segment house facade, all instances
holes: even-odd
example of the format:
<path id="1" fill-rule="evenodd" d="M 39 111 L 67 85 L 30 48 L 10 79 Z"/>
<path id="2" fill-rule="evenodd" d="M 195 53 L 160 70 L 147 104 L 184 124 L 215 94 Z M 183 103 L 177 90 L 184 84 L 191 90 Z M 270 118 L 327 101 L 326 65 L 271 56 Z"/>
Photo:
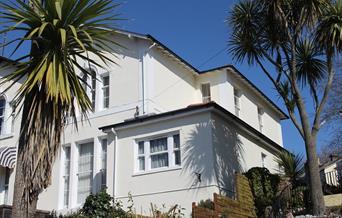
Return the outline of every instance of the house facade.
<path id="1" fill-rule="evenodd" d="M 101 69 L 82 62 L 94 76 L 79 75 L 90 85 L 85 87 L 95 110 L 89 114 L 89 121 L 83 121 L 79 116 L 77 132 L 73 122 L 67 126 L 62 138 L 62 147 L 53 169 L 51 185 L 39 197 L 38 208 L 44 210 L 55 210 L 64 213 L 80 207 L 88 195 L 107 187 L 107 192 L 125 205 L 131 195 L 138 213 L 149 214 L 150 202 L 160 208 L 164 203 L 167 208 L 176 204 L 186 209 L 185 214 L 191 214 L 191 202 L 209 199 L 213 192 L 234 196 L 234 173 L 246 171 L 253 166 L 266 167 L 273 173 L 279 169 L 273 158 L 283 149 L 281 120 L 287 119 L 286 114 L 282 111 L 233 66 L 229 65 L 205 71 L 199 71 L 151 36 L 124 31 L 118 31 L 114 36 L 117 42 L 123 46 L 115 49 L 115 53 L 107 55 L 117 63 Z M 14 119 L 10 103 L 20 82 L 0 98 L 1 122 L 0 149 L 17 147 L 20 125 L 20 115 Z M 15 170 L 3 165 L 0 169 L 0 204 L 11 205 L 12 201 Z M 10 72 L 2 71 L 0 75 L 4 76 Z"/>
<path id="2" fill-rule="evenodd" d="M 342 157 L 341 157 L 337 155 L 330 155 L 328 160 L 322 164 L 320 166 L 320 173 L 322 184 L 326 184 L 332 186 L 338 186 L 342 184 Z"/>

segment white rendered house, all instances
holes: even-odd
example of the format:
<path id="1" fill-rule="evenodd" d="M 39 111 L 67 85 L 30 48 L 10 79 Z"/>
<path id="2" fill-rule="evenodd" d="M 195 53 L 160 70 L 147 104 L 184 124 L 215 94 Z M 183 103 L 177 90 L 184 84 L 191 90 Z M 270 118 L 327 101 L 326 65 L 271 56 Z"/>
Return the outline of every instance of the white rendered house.
<path id="1" fill-rule="evenodd" d="M 63 146 L 53 169 L 52 185 L 39 196 L 38 208 L 44 210 L 56 210 L 63 213 L 81 206 L 87 196 L 92 192 L 96 192 L 106 186 L 108 193 L 125 204 L 130 193 L 133 198 L 135 207 L 138 213 L 149 214 L 150 202 L 160 207 L 164 204 L 168 207 L 177 204 L 186 208 L 185 214 L 191 214 L 191 203 L 210 198 L 214 192 L 234 196 L 233 173 L 246 171 L 253 166 L 267 167 L 272 173 L 279 169 L 274 159 L 276 154 L 283 150 L 281 125 L 279 121 L 289 118 L 257 88 L 233 66 L 229 65 L 205 71 L 199 71 L 151 36 L 124 31 L 118 31 L 113 37 L 126 48 L 118 49 L 114 56 L 107 54 L 116 60 L 117 65 L 113 65 L 100 69 L 90 66 L 90 70 L 95 73 L 93 78 L 85 78 L 91 86 L 87 91 L 93 102 L 94 112 L 89 115 L 89 122 L 79 123 L 79 129 L 77 133 L 72 123 L 67 127 L 62 140 Z M 17 145 L 20 126 L 20 116 L 13 120 L 10 102 L 20 84 L 17 85 L 0 98 L 0 119 L 1 125 L 0 148 L 13 147 Z M 0 168 L 0 204 L 12 204 L 14 171 L 5 166 Z M 10 72 L 0 72 L 1 77 Z M 0 61 L 9 61 L 1 58 Z"/>

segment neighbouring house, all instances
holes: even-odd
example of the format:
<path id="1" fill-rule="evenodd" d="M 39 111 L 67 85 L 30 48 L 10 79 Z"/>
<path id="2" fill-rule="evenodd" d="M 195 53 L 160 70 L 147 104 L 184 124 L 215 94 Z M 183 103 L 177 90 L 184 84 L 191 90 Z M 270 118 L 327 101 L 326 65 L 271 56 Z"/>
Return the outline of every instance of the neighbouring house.
<path id="1" fill-rule="evenodd" d="M 337 186 L 342 185 L 342 157 L 335 155 L 331 154 L 326 162 L 320 165 L 320 173 L 321 179 L 323 184 L 326 184 L 332 186 Z"/>
<path id="2" fill-rule="evenodd" d="M 79 123 L 78 133 L 71 122 L 67 127 L 63 135 L 61 151 L 53 168 L 52 183 L 39 197 L 38 208 L 44 210 L 56 210 L 63 213 L 80 207 L 91 192 L 96 192 L 105 186 L 110 195 L 126 204 L 129 194 L 133 197 L 134 205 L 138 213 L 149 214 L 150 202 L 161 208 L 163 204 L 167 207 L 177 204 L 185 208 L 185 214 L 191 214 L 191 203 L 212 197 L 214 192 L 234 197 L 234 173 L 245 171 L 252 167 L 266 167 L 272 172 L 277 172 L 279 167 L 274 160 L 276 155 L 283 150 L 281 121 L 289 117 L 232 65 L 228 65 L 204 71 L 199 71 L 164 45 L 151 36 L 119 30 L 113 37 L 124 47 L 116 49 L 115 57 L 109 54 L 110 58 L 115 58 L 117 64 L 100 69 L 85 63 L 79 63 L 89 67 L 89 71 L 94 73 L 92 77 L 80 74 L 91 86 L 85 86 L 93 104 L 94 112 L 89 114 L 89 122 Z M 21 117 L 14 119 L 10 103 L 20 83 L 0 97 L 0 119 L 1 125 L 0 148 L 0 158 L 5 156 L 12 161 L 0 160 L 0 204 L 12 204 L 15 156 L 13 152 L 17 144 Z M 0 75 L 5 76 L 10 71 L 2 71 Z"/>

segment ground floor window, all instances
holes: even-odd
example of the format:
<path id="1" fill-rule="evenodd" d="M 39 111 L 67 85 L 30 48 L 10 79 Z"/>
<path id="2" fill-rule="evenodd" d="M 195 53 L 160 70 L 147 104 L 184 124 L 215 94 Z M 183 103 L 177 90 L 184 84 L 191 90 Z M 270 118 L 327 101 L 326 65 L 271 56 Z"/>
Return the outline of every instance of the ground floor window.
<path id="1" fill-rule="evenodd" d="M 107 184 L 106 183 L 106 178 L 107 160 L 107 144 L 108 142 L 106 138 L 102 139 L 101 140 L 101 167 L 100 171 L 101 177 L 101 189 L 106 188 Z"/>
<path id="2" fill-rule="evenodd" d="M 141 172 L 151 170 L 167 168 L 173 167 L 181 165 L 181 157 L 180 140 L 180 136 L 177 132 L 177 134 L 167 134 L 164 136 L 142 140 L 137 141 L 136 146 L 137 146 L 136 153 L 136 171 Z"/>
<path id="3" fill-rule="evenodd" d="M 65 157 L 64 166 L 64 174 L 63 178 L 64 182 L 64 207 L 67 208 L 69 204 L 69 197 L 70 179 L 70 147 L 68 146 L 69 147 L 64 147 L 64 153 Z"/>
<path id="4" fill-rule="evenodd" d="M 93 176 L 93 152 L 94 146 L 93 142 L 88 142 L 90 143 L 79 144 L 79 151 L 78 166 L 78 170 L 77 177 L 78 175 L 77 196 L 77 203 L 81 204 L 85 202 L 86 197 L 92 192 Z"/>

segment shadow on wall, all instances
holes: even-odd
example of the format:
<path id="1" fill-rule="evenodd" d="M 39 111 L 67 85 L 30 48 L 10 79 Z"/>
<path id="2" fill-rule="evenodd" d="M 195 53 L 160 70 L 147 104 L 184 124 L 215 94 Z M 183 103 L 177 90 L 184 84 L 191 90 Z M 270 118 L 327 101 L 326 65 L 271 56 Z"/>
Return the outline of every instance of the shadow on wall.
<path id="1" fill-rule="evenodd" d="M 220 120 L 211 120 L 211 122 L 198 124 L 194 130 L 189 135 L 184 148 L 184 159 L 183 172 L 187 171 L 194 174 L 193 180 L 190 185 L 191 188 L 200 186 L 217 185 L 220 190 L 220 194 L 234 198 L 234 184 L 235 172 L 242 172 L 241 162 L 243 161 L 243 150 L 241 142 L 234 126 L 228 124 Z"/>

